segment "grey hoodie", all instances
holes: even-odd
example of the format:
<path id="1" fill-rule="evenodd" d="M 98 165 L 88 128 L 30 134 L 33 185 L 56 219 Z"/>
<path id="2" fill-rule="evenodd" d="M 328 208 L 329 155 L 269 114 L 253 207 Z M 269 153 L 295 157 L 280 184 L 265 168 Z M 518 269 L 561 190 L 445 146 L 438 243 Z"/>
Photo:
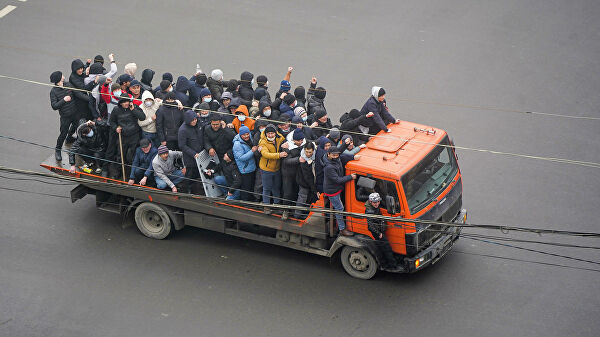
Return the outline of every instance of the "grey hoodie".
<path id="1" fill-rule="evenodd" d="M 182 158 L 182 151 L 173 151 L 169 150 L 169 155 L 167 159 L 168 160 L 164 160 L 158 155 L 155 156 L 152 162 L 152 167 L 156 176 L 162 180 L 171 188 L 175 186 L 172 182 L 167 175 L 170 175 L 177 170 L 173 162 L 177 159 Z"/>

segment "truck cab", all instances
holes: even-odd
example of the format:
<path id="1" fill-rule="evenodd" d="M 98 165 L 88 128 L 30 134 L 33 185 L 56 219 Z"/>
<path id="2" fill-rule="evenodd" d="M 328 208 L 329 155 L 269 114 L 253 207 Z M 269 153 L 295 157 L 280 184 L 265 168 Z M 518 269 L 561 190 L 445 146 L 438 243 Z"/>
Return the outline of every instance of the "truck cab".
<path id="1" fill-rule="evenodd" d="M 345 190 L 345 204 L 347 212 L 364 213 L 369 193 L 378 192 L 383 199 L 381 205 L 383 215 L 408 219 L 447 222 L 466 222 L 466 210 L 462 210 L 462 185 L 461 174 L 452 142 L 445 131 L 415 123 L 402 121 L 390 126 L 391 133 L 380 133 L 378 137 L 371 139 L 360 152 L 361 158 L 350 162 L 346 165 L 346 174 L 356 173 L 357 179 L 347 183 Z M 437 224 L 425 224 L 417 222 L 388 221 L 386 234 L 394 252 L 404 257 L 404 268 L 409 272 L 417 271 L 426 265 L 435 263 L 449 248 L 460 232 L 460 227 L 450 227 Z M 351 218 L 347 220 L 349 229 L 358 234 L 373 238 L 367 227 L 367 219 Z"/>

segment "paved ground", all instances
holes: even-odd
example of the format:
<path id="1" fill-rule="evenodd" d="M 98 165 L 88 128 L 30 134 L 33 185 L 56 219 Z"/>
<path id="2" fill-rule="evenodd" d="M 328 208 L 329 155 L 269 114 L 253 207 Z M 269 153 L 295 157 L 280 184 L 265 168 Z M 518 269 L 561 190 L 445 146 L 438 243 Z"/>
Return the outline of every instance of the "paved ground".
<path id="1" fill-rule="evenodd" d="M 219 1 L 101 1 L 0 1 L 0 6 L 18 6 L 0 20 L 0 74 L 47 82 L 50 73 L 59 68 L 68 75 L 71 59 L 115 52 L 119 66 L 134 60 L 140 67 L 189 75 L 199 62 L 204 70 L 221 67 L 229 79 L 246 70 L 269 75 L 272 89 L 289 64 L 296 67 L 291 82 L 306 85 L 314 73 L 328 90 L 327 106 L 333 117 L 362 104 L 375 84 L 385 86 L 392 111 L 399 117 L 445 128 L 460 146 L 600 162 L 600 122 L 417 103 L 423 101 L 489 106 L 581 116 L 599 116 L 600 60 L 600 5 L 595 1 L 387 1 L 354 3 L 345 1 L 246 1 L 236 4 Z M 426 336 L 597 336 L 600 325 L 599 273 L 475 256 L 463 253 L 489 254 L 576 266 L 590 265 L 463 239 L 441 263 L 414 276 L 383 274 L 368 282 L 348 278 L 336 261 L 194 229 L 185 229 L 166 241 L 147 240 L 134 228 L 120 229 L 118 216 L 97 212 L 91 198 L 72 205 L 69 200 L 0 190 L 0 336 L 361 336 L 419 335 Z M 470 222 L 598 231 L 597 209 L 600 204 L 600 177 L 598 169 L 461 150 L 458 155 L 464 176 L 464 205 L 470 209 Z M 58 120 L 48 103 L 48 87 L 0 79 L 1 134 L 54 145 Z M 50 151 L 0 139 L 0 165 L 34 170 Z M 0 187 L 14 187 L 67 196 L 70 187 L 0 179 Z M 598 251 L 541 247 L 547 251 L 600 260 Z M 568 242 L 598 245 L 595 240 L 560 239 Z"/>

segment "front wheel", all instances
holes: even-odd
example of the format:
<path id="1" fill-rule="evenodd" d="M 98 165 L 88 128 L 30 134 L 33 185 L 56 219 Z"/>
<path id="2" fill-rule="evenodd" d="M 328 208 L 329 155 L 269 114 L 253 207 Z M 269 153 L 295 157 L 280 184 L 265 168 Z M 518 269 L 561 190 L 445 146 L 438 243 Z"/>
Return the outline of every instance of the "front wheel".
<path id="1" fill-rule="evenodd" d="M 145 202 L 137 206 L 135 213 L 135 221 L 137 226 L 141 233 L 150 238 L 157 239 L 164 239 L 171 233 L 171 221 L 167 213 L 159 206 L 153 203 Z"/>
<path id="2" fill-rule="evenodd" d="M 340 256 L 342 264 L 346 272 L 353 277 L 367 280 L 372 278 L 376 273 L 378 269 L 378 263 L 372 254 L 363 248 L 359 248 L 347 246 L 343 246 Z"/>

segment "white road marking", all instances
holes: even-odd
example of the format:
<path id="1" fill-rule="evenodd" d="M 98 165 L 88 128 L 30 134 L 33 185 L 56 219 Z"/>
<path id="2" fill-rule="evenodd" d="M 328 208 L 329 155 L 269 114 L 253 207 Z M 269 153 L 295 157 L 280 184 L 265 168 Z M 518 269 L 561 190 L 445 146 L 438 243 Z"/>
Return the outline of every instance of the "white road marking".
<path id="1" fill-rule="evenodd" d="M 11 5 L 7 5 L 1 10 L 0 11 L 0 18 L 1 18 L 10 13 L 10 12 L 16 8 L 16 6 Z"/>

